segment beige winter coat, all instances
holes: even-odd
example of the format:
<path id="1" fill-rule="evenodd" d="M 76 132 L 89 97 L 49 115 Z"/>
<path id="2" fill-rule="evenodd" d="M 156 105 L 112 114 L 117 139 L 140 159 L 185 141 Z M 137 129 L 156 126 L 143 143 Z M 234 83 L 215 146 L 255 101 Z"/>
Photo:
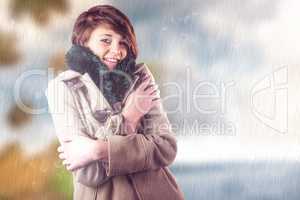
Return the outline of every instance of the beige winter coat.
<path id="1" fill-rule="evenodd" d="M 101 110 L 113 110 L 108 102 L 87 73 L 83 75 L 77 72 L 68 69 L 49 82 L 46 94 L 48 99 L 49 111 L 51 114 L 59 141 L 71 135 L 83 135 L 95 139 L 107 139 L 108 143 L 108 163 L 98 161 L 78 170 L 73 174 L 74 192 L 73 196 L 74 200 L 182 200 L 183 196 L 173 176 L 170 172 L 167 166 L 171 164 L 175 158 L 177 150 L 176 142 L 166 114 L 163 109 L 162 105 L 152 108 L 148 114 L 141 121 L 139 125 L 138 134 L 125 135 L 127 130 L 124 126 L 124 120 L 121 114 L 109 115 L 105 122 L 100 122 L 94 116 L 95 112 Z M 141 64 L 142 69 L 153 77 L 151 73 L 145 64 Z"/>

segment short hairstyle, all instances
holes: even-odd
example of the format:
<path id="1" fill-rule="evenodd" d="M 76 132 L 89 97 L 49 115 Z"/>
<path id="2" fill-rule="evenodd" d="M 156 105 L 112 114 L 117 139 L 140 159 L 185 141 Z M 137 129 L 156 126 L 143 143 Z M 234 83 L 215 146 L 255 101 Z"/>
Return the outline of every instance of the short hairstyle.
<path id="1" fill-rule="evenodd" d="M 127 40 L 129 53 L 131 53 L 134 58 L 137 58 L 138 52 L 136 38 L 133 27 L 130 21 L 126 15 L 116 8 L 112 6 L 108 5 L 99 5 L 95 6 L 80 14 L 75 23 L 73 28 L 72 39 L 72 44 L 84 46 L 90 37 L 93 30 L 98 26 L 102 24 L 110 26 L 112 30 L 124 37 Z"/>

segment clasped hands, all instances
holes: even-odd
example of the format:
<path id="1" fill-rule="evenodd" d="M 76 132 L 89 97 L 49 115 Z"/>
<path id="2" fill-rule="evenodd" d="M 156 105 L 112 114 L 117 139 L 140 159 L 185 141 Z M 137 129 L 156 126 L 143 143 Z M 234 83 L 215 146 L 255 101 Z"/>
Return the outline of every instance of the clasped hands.
<path id="1" fill-rule="evenodd" d="M 58 147 L 59 157 L 62 161 L 67 170 L 72 171 L 83 167 L 87 165 L 92 162 L 99 160 L 108 160 L 108 145 L 106 141 L 99 139 L 95 140 L 84 136 L 74 135 L 73 137 L 67 138 L 63 140 L 61 146 Z M 159 103 L 160 97 L 160 93 L 156 84 L 152 81 L 150 76 L 147 76 L 143 81 L 141 85 L 129 95 L 122 110 L 122 114 L 128 123 L 135 127 L 141 117 L 148 113 L 150 109 Z"/>

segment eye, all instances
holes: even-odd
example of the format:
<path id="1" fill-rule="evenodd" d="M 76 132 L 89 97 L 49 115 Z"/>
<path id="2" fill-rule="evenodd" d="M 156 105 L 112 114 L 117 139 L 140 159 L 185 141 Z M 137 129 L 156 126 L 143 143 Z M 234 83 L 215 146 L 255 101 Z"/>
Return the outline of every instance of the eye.
<path id="1" fill-rule="evenodd" d="M 101 39 L 100 41 L 106 44 L 110 44 L 111 42 L 111 40 L 109 39 Z"/>

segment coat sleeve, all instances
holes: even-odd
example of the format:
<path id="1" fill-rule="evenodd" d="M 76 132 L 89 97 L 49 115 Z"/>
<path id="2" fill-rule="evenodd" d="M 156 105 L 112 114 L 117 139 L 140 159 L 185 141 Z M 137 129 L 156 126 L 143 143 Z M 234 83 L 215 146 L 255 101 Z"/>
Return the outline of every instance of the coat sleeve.
<path id="1" fill-rule="evenodd" d="M 70 91 L 63 81 L 55 79 L 50 81 L 46 90 L 45 94 L 47 98 L 48 102 L 48 109 L 51 114 L 58 139 L 61 144 L 67 138 L 73 135 L 80 135 L 87 136 L 86 130 L 81 121 Z M 75 180 L 87 186 L 96 187 L 100 184 L 106 182 L 109 178 L 106 174 L 102 161 L 97 161 L 77 170 L 72 174 Z"/>
<path id="2" fill-rule="evenodd" d="M 108 158 L 107 175 L 110 176 L 121 175 L 133 173 L 145 170 L 151 170 L 170 165 L 175 159 L 177 151 L 177 146 L 175 137 L 168 119 L 161 102 L 159 105 L 151 109 L 150 112 L 145 115 L 142 120 L 143 128 L 143 133 L 139 134 L 134 134 L 126 136 L 113 135 L 108 138 Z M 146 67 L 146 72 L 154 79 L 150 71 Z"/>

